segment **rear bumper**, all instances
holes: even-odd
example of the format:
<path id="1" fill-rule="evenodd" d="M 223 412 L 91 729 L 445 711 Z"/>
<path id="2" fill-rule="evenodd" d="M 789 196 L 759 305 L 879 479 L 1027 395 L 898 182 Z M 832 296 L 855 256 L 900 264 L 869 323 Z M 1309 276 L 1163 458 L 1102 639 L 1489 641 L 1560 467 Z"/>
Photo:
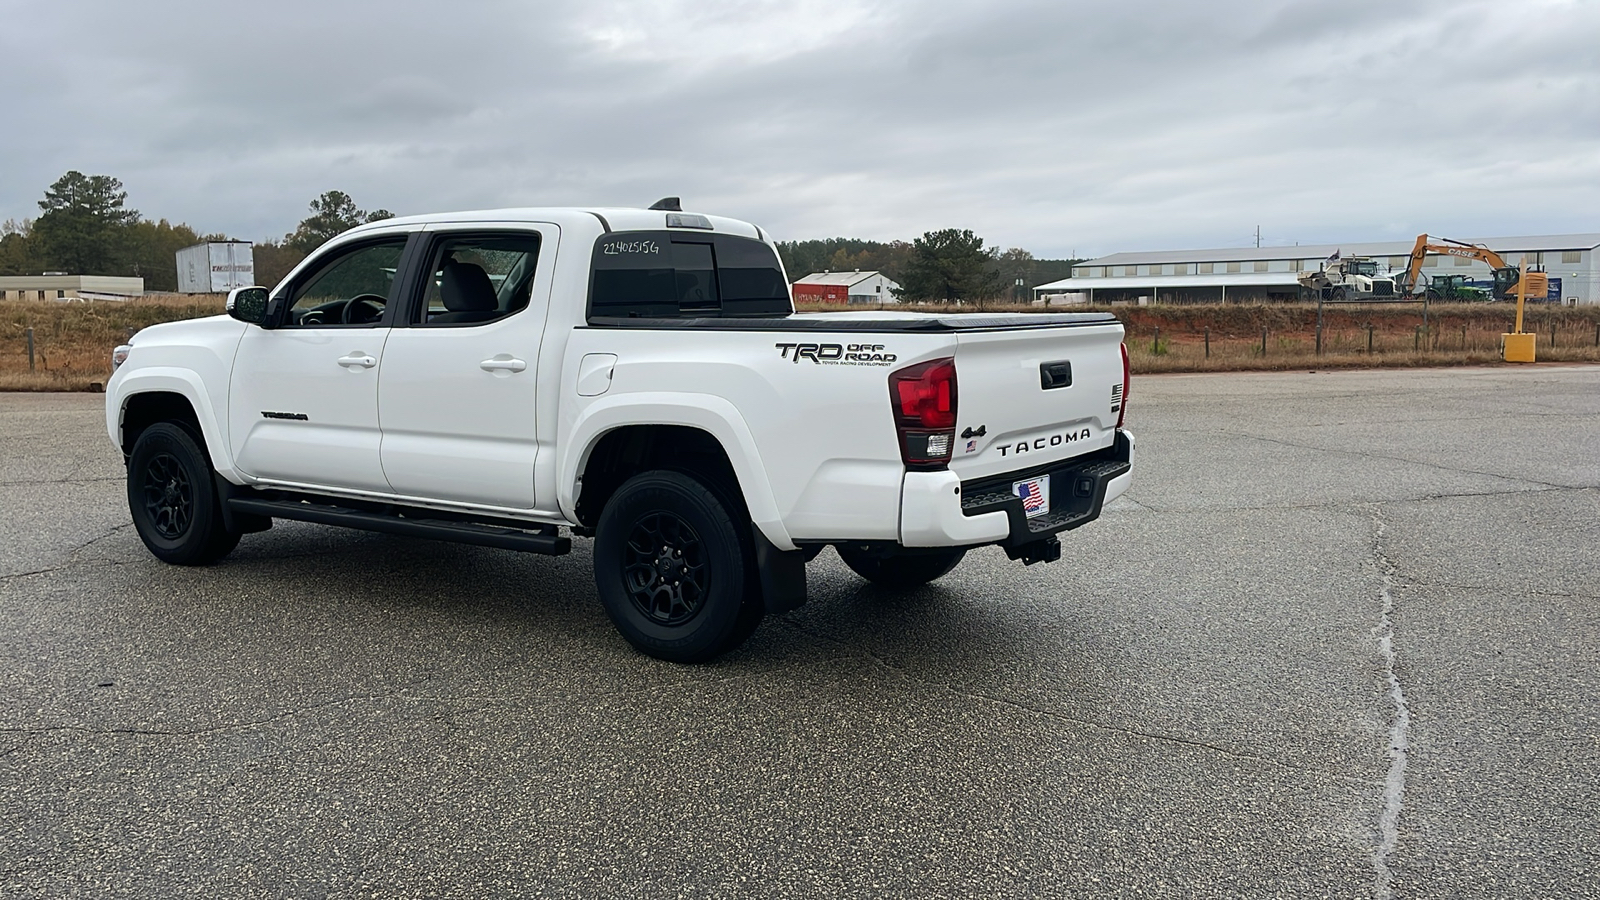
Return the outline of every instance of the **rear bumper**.
<path id="1" fill-rule="evenodd" d="M 1131 483 L 1134 438 L 1129 432 L 1121 431 L 1110 448 L 1069 460 L 963 483 L 951 472 L 906 472 L 902 497 L 901 544 L 911 547 L 967 546 L 998 543 L 1017 548 L 1047 539 L 1059 532 L 1076 528 L 1097 518 L 1104 504 L 1125 492 Z M 1050 513 L 1032 518 L 1027 517 L 1022 500 L 1013 491 L 1014 482 L 1050 474 Z"/>

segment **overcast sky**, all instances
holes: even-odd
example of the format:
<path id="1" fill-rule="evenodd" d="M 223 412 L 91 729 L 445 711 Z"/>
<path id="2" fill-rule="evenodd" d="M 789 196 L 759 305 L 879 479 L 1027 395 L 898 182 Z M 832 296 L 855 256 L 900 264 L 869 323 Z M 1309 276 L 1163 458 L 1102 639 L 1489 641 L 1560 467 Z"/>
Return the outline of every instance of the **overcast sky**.
<path id="1" fill-rule="evenodd" d="M 244 239 L 280 237 L 304 217 L 308 200 L 331 188 L 398 213 L 529 205 L 645 206 L 664 195 L 682 195 L 685 208 L 755 220 L 782 240 L 842 236 L 905 240 L 935 228 L 969 227 L 992 243 L 1054 257 L 1149 249 L 1249 246 L 1259 224 L 1264 245 L 1409 238 L 1422 231 L 1454 237 L 1600 231 L 1600 3 L 1552 0 L 1265 2 L 857 2 L 850 0 L 599 2 L 283 2 L 260 4 L 0 0 L 0 219 L 36 216 L 44 188 L 69 169 L 118 177 L 141 213 Z"/>

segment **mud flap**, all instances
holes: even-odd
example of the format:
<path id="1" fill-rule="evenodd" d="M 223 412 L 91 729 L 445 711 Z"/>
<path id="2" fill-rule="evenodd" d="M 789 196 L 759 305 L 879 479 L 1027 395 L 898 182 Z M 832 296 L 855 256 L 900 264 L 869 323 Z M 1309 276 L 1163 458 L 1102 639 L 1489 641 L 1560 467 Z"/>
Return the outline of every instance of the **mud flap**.
<path id="1" fill-rule="evenodd" d="M 805 550 L 781 551 L 771 544 L 757 527 L 752 525 L 756 561 L 765 611 L 770 614 L 786 612 L 799 607 L 805 602 L 807 590 L 805 569 L 807 554 Z"/>
<path id="2" fill-rule="evenodd" d="M 271 517 L 257 514 L 237 512 L 233 510 L 229 501 L 237 497 L 251 496 L 245 489 L 231 483 L 218 474 L 213 473 L 223 526 L 226 530 L 243 534 L 262 532 L 271 529 L 273 521 Z"/>

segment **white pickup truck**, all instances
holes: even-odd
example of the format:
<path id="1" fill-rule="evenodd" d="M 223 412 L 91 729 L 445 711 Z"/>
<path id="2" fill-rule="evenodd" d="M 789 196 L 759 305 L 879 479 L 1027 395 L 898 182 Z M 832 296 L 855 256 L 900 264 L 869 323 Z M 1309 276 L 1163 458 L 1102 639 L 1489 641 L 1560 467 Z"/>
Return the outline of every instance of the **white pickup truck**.
<path id="1" fill-rule="evenodd" d="M 110 438 L 126 456 L 131 517 L 148 549 L 166 562 L 191 566 L 220 560 L 247 534 L 290 519 L 547 554 L 567 553 L 573 535 L 592 538 L 597 593 L 622 635 L 642 652 L 673 661 L 705 661 L 745 641 L 765 613 L 790 610 L 805 600 L 805 563 L 830 544 L 857 574 L 886 586 L 918 586 L 951 571 L 969 548 L 997 544 L 1026 564 L 1060 557 L 1058 533 L 1090 521 L 1130 484 L 1134 440 L 1122 427 L 1129 378 L 1121 324 L 1109 314 L 796 313 L 772 240 L 756 225 L 683 211 L 669 200 L 649 209 L 516 209 L 396 218 L 354 228 L 318 249 L 273 290 L 242 287 L 228 297 L 228 315 L 148 327 L 116 351 L 105 407 Z"/>

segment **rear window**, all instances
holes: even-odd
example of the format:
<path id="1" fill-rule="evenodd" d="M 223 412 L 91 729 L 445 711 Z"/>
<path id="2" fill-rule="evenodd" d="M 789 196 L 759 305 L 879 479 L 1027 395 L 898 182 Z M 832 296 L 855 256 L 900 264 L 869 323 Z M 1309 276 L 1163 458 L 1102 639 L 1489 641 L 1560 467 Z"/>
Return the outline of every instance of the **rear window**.
<path id="1" fill-rule="evenodd" d="M 762 241 L 728 235 L 651 231 L 606 234 L 597 241 L 593 256 L 590 317 L 610 317 L 787 316 L 792 310 L 788 287 L 775 253 Z"/>

